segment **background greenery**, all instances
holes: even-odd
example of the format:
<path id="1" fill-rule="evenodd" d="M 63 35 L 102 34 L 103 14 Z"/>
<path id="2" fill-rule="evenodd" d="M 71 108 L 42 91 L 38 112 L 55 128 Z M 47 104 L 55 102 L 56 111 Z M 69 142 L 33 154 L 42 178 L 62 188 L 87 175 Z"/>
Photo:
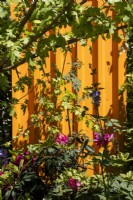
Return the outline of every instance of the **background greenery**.
<path id="1" fill-rule="evenodd" d="M 0 107 L 1 113 L 0 120 L 0 130 L 1 144 L 0 155 L 1 159 L 0 184 L 0 198 L 4 200 L 16 200 L 24 199 L 29 200 L 39 198 L 39 200 L 46 199 L 83 199 L 100 200 L 126 199 L 133 200 L 132 146 L 132 89 L 132 33 L 133 1 L 111 0 L 101 1 L 104 3 L 99 7 L 93 6 L 85 6 L 86 0 L 78 3 L 73 0 L 35 0 L 30 2 L 26 0 L 22 1 L 16 0 L 16 5 L 14 11 L 15 18 L 11 17 L 10 5 L 15 1 L 8 0 L 6 1 L 0 1 L 0 96 Z M 127 100 L 128 126 L 123 130 L 127 138 L 127 149 L 125 153 L 119 151 L 115 154 L 111 152 L 109 146 L 111 141 L 115 144 L 115 139 L 110 140 L 111 132 L 114 129 L 122 133 L 122 128 L 118 120 L 109 118 L 108 116 L 100 116 L 99 110 L 100 100 L 100 87 L 98 83 L 86 87 L 82 96 L 82 100 L 86 99 L 90 99 L 93 103 L 96 115 L 90 114 L 87 106 L 81 107 L 77 93 L 80 89 L 81 82 L 77 78 L 77 73 L 81 66 L 79 62 L 72 63 L 72 67 L 69 73 L 64 76 L 63 72 L 59 71 L 58 66 L 53 67 L 55 75 L 52 79 L 49 73 L 45 72 L 46 59 L 50 51 L 55 51 L 59 47 L 63 53 L 71 51 L 70 44 L 80 41 L 81 46 L 87 45 L 87 39 L 91 39 L 92 42 L 96 41 L 100 35 L 105 40 L 112 36 L 117 41 L 129 39 L 129 43 L 127 77 L 127 81 L 122 87 L 121 92 L 127 90 L 128 96 Z M 24 92 L 26 87 L 30 88 L 36 69 L 41 71 L 43 75 L 43 79 L 38 79 L 38 84 L 42 88 L 37 96 L 39 112 L 34 113 L 31 117 L 31 126 L 38 127 L 42 122 L 41 117 L 45 116 L 45 123 L 48 125 L 46 130 L 49 136 L 45 142 L 40 142 L 34 145 L 29 145 L 26 150 L 12 151 L 10 147 L 11 131 L 11 116 L 17 117 L 17 112 L 14 108 L 16 104 L 20 103 L 18 99 L 11 99 L 11 89 L 15 92 L 20 91 Z M 98 136 L 93 141 L 100 151 L 96 151 L 90 143 L 93 142 L 82 131 L 78 133 L 71 133 L 69 115 L 74 114 L 78 122 L 84 119 L 86 124 Z M 58 134 L 61 134 L 59 124 L 62 119 L 62 114 L 64 110 L 67 114 L 67 118 L 69 133 L 68 142 L 62 144 L 57 142 Z M 26 61 L 28 65 L 28 73 L 32 76 L 21 76 L 18 71 L 19 65 L 25 63 Z M 97 165 L 101 168 L 100 173 L 89 177 L 84 173 L 91 167 L 95 169 Z M 18 78 L 15 86 L 11 88 L 11 81 L 10 77 L 11 70 L 15 71 Z M 75 191 L 68 183 L 72 177 L 75 184 L 79 183 Z M 105 13 L 106 9 L 117 14 L 112 18 Z M 71 82 L 74 91 L 68 91 L 65 86 Z M 70 26 L 71 30 L 62 34 L 61 29 Z M 24 102 L 21 106 L 24 113 L 28 102 Z M 57 107 L 57 98 L 62 93 L 62 99 Z M 8 158 L 5 148 L 8 148 L 10 154 L 13 155 Z M 49 93 L 47 85 L 52 86 L 52 93 Z M 28 126 L 25 132 L 25 137 L 30 133 Z M 118 30 L 123 30 L 123 35 L 118 35 Z M 94 76 L 95 70 L 90 73 Z M 49 30 L 52 34 L 47 34 Z"/>

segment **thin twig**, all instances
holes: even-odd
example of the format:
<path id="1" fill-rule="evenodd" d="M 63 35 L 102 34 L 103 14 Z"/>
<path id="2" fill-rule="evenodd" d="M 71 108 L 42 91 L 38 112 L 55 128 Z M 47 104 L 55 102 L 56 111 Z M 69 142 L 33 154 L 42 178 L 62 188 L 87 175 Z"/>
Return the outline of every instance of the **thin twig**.
<path id="1" fill-rule="evenodd" d="M 64 60 L 62 70 L 61 76 L 63 77 L 63 76 L 65 65 L 67 54 L 67 50 L 64 55 Z"/>
<path id="2" fill-rule="evenodd" d="M 34 1 L 31 5 L 31 6 L 27 12 L 27 14 L 26 12 L 24 16 L 19 23 L 19 28 L 18 33 L 17 33 L 15 38 L 17 39 L 20 35 L 24 27 L 30 18 L 33 12 L 36 8 L 36 3 L 37 5 L 38 0 L 34 0 Z"/>
<path id="3" fill-rule="evenodd" d="M 71 130 L 70 121 L 69 110 L 67 108 L 67 119 L 68 123 L 69 135 L 71 135 Z"/>
<path id="4" fill-rule="evenodd" d="M 80 2 L 80 6 L 81 5 L 85 4 L 88 0 L 83 0 Z"/>

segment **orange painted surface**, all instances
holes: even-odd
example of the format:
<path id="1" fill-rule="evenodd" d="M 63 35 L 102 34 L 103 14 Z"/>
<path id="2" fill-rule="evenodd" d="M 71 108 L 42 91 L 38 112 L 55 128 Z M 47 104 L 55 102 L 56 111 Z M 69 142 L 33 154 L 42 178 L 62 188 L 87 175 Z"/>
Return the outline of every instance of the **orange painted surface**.
<path id="1" fill-rule="evenodd" d="M 13 147 L 25 146 L 27 143 L 27 139 L 26 141 L 24 135 L 23 130 L 24 132 L 27 128 L 29 123 L 28 122 L 30 111 L 31 110 L 27 110 L 24 116 L 23 113 L 21 109 L 21 104 L 27 99 L 28 101 L 29 95 L 27 95 L 28 91 L 28 88 L 25 88 L 25 92 L 23 94 L 21 91 L 13 93 L 12 92 L 13 98 L 15 98 L 20 99 L 19 103 L 15 106 L 15 109 L 17 113 L 17 118 L 13 117 L 12 122 L 12 133 L 13 143 Z M 25 64 L 18 68 L 18 72 L 22 71 L 21 72 L 20 78 L 21 77 L 26 74 L 27 74 L 27 65 Z M 15 70 L 13 70 L 12 73 L 12 86 L 14 87 L 16 82 L 18 81 L 18 77 Z M 19 135 L 21 135 L 20 137 L 16 137 Z"/>
<path id="2" fill-rule="evenodd" d="M 101 37 L 93 44 L 89 39 L 86 47 L 82 47 L 79 43 L 75 43 L 72 48 L 72 52 L 70 52 L 65 56 L 58 48 L 56 52 L 49 52 L 49 58 L 46 59 L 46 66 L 44 66 L 46 72 L 51 72 L 51 78 L 54 76 L 52 64 L 56 64 L 61 72 L 64 64 L 64 74 L 68 73 L 70 69 L 71 65 L 69 64 L 77 60 L 77 59 L 83 63 L 82 67 L 77 75 L 82 82 L 82 86 L 80 91 L 78 95 L 80 99 L 83 89 L 86 85 L 90 85 L 95 82 L 99 82 L 104 89 L 101 92 L 101 98 L 100 115 L 108 115 L 111 117 L 119 119 L 124 119 L 126 114 L 125 106 L 126 98 L 124 95 L 119 97 L 118 94 L 118 90 L 125 80 L 125 70 L 126 56 L 126 52 L 123 52 L 120 56 L 119 51 L 122 43 L 118 44 L 117 42 L 112 41 L 112 38 L 105 41 Z M 29 101 L 28 108 L 25 115 L 23 115 L 19 105 L 15 106 L 18 114 L 18 119 L 13 118 L 13 123 L 12 130 L 14 138 L 18 133 L 18 128 L 21 127 L 25 130 L 29 125 L 30 115 L 35 113 L 37 110 L 37 103 L 36 96 L 39 90 L 39 87 L 35 87 L 37 84 L 37 79 L 41 77 L 41 73 L 39 70 L 34 73 L 34 79 L 32 83 L 32 88 L 29 92 L 27 88 L 24 94 L 20 93 L 22 92 L 13 93 L 13 97 L 21 98 L 23 96 L 28 93 L 22 100 L 23 102 L 26 97 Z M 36 142 L 40 139 L 45 140 L 46 136 L 45 131 L 45 124 L 42 124 L 40 130 L 33 127 L 29 128 L 31 132 L 27 141 L 22 135 L 20 138 L 13 143 L 14 147 L 21 147 L 27 144 Z M 86 127 L 85 123 L 81 122 L 77 123 L 75 122 L 76 116 L 70 114 L 71 124 L 71 130 L 77 131 L 84 130 L 91 139 L 92 137 L 92 131 Z M 63 133 L 68 134 L 68 125 L 65 119 L 66 117 L 66 113 L 63 114 L 63 119 L 61 123 L 61 129 Z M 80 106 L 88 106 L 91 114 L 94 112 L 93 107 L 90 101 L 88 100 L 82 102 Z M 97 74 L 93 80 L 90 74 L 89 64 L 92 64 L 93 68 L 96 68 Z M 25 64 L 17 69 L 23 74 L 27 73 L 27 65 Z M 13 87 L 18 79 L 14 70 L 12 76 L 12 81 Z M 95 0 L 92 2 L 94 6 L 98 6 L 103 1 L 97 1 Z M 68 88 L 72 92 L 72 87 L 70 84 Z M 89 47 L 93 50 L 91 54 L 88 47 Z M 113 13 L 109 13 L 110 15 Z"/>

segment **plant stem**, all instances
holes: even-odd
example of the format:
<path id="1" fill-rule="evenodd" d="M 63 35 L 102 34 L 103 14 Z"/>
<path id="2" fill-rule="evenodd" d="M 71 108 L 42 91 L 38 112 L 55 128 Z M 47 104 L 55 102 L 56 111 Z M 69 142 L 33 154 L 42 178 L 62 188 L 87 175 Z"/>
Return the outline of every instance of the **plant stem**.
<path id="1" fill-rule="evenodd" d="M 98 120 L 97 121 L 99 125 L 102 136 L 102 140 L 104 145 L 104 149 L 102 155 L 102 159 L 100 163 L 101 169 L 101 173 L 103 181 L 104 188 L 104 192 L 106 200 L 109 200 L 107 199 L 107 195 L 106 192 L 107 194 L 107 189 L 105 181 L 104 170 L 103 162 L 104 160 L 104 152 L 106 148 L 106 145 L 104 139 L 104 132 L 102 124 L 99 113 L 98 107 L 96 105 L 95 107 L 96 115 L 98 116 Z"/>
<path id="2" fill-rule="evenodd" d="M 67 108 L 67 117 L 68 123 L 69 135 L 71 135 L 71 130 L 70 121 L 69 110 Z"/>

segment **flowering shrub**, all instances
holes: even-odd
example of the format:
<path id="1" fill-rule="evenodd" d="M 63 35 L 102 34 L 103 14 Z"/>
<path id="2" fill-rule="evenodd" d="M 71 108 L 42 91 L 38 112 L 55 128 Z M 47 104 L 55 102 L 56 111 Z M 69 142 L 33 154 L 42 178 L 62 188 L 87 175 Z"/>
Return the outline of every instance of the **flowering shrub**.
<path id="1" fill-rule="evenodd" d="M 54 189 L 53 190 L 48 198 L 49 199 L 50 195 L 53 200 L 55 196 L 57 200 L 62 198 L 66 200 L 69 199 L 73 199 L 78 200 L 82 199 L 84 200 L 88 199 L 91 200 L 104 199 L 115 200 L 119 199 L 121 200 L 132 199 L 133 197 L 132 191 L 133 181 L 133 172 L 131 171 L 128 172 L 124 174 L 121 174 L 117 176 L 112 176 L 112 174 L 105 174 L 104 176 L 104 181 L 103 179 L 102 175 L 94 175 L 87 177 L 83 173 L 76 171 L 76 174 L 81 184 L 78 188 L 79 189 L 75 192 L 70 191 L 68 187 L 67 186 L 66 180 L 69 176 L 70 173 L 74 174 L 74 172 L 70 170 L 70 171 L 65 172 L 62 174 L 60 176 L 56 181 L 56 188 Z M 107 185 L 108 182 L 108 189 L 106 192 L 104 186 L 104 182 L 105 181 Z"/>
<path id="2" fill-rule="evenodd" d="M 113 134 L 104 133 L 106 134 L 98 133 L 95 132 L 94 134 L 93 132 L 94 140 L 96 144 L 97 145 L 101 147 L 102 145 L 104 147 L 106 145 L 111 141 L 114 139 L 114 134 L 112 133 Z"/>
<path id="3" fill-rule="evenodd" d="M 40 110 L 44 105 L 44 112 L 46 117 L 48 138 L 45 141 L 34 144 L 27 145 L 26 150 L 14 151 L 9 150 L 11 157 L 7 159 L 7 152 L 4 147 L 0 149 L 0 157 L 2 162 L 2 166 L 0 172 L 0 187 L 1 191 L 0 196 L 1 200 L 44 200 L 42 199 L 51 200 L 96 200 L 101 199 L 99 200 L 133 199 L 133 196 L 131 188 L 133 187 L 133 176 L 132 171 L 122 174 L 126 164 L 132 161 L 129 153 L 120 152 L 118 146 L 117 138 L 118 132 L 121 132 L 121 126 L 118 120 L 110 118 L 106 116 L 100 116 L 99 109 L 101 98 L 101 92 L 98 84 L 93 84 L 92 87 L 86 87 L 81 99 L 89 98 L 92 102 L 95 111 L 95 115 L 90 114 L 87 106 L 81 106 L 77 94 L 66 90 L 66 84 L 72 82 L 74 86 L 73 91 L 79 91 L 79 85 L 76 86 L 76 78 L 73 81 L 74 73 L 76 77 L 77 70 L 73 67 L 69 75 L 63 78 L 61 73 L 56 68 L 57 77 L 52 79 L 52 87 L 53 91 L 51 95 L 44 89 L 41 94 L 40 103 Z M 76 122 L 81 121 L 86 123 L 86 129 L 93 133 L 93 139 L 90 139 L 83 130 L 76 132 L 71 130 L 71 125 L 70 114 L 76 117 Z M 68 124 L 68 130 L 67 134 L 61 132 L 60 126 L 60 122 L 62 118 L 62 112 L 67 113 L 66 121 Z M 37 115 L 32 115 L 31 118 L 32 125 L 39 126 L 40 123 Z M 58 97 L 61 93 L 62 95 L 61 99 L 57 107 L 57 101 L 53 102 L 53 99 Z M 91 170 L 97 174 L 88 176 L 88 170 Z M 99 174 L 97 171 L 98 168 Z"/>
<path id="4" fill-rule="evenodd" d="M 33 145 L 28 146 L 28 151 L 23 153 L 21 152 L 15 157 L 10 160 L 9 164 L 3 165 L 0 178 L 1 184 L 1 188 L 5 199 L 9 196 L 9 198 L 21 197 L 21 193 L 24 197 L 26 194 L 26 190 L 32 196 L 38 196 L 39 194 L 41 200 L 46 194 L 47 196 L 49 192 L 53 187 L 55 181 L 60 174 L 67 169 L 77 169 L 81 168 L 85 169 L 84 165 L 80 164 L 79 159 L 84 151 L 88 151 L 88 156 L 91 152 L 87 149 L 91 148 L 88 143 L 83 147 L 84 143 L 79 143 L 78 147 L 73 144 L 79 142 L 77 141 L 83 139 L 83 135 L 75 135 L 68 137 L 63 134 L 59 137 L 59 133 L 53 140 L 47 140 L 43 144 Z M 67 184 L 75 193 L 80 185 L 80 181 L 76 178 L 70 177 L 67 181 Z M 62 136 L 65 140 L 65 144 L 62 145 Z M 60 140 L 56 143 L 57 138 L 61 140 L 61 145 L 58 143 Z M 85 137 L 84 140 L 89 141 Z M 70 143 L 66 143 L 67 140 Z M 35 189 L 32 191 L 33 187 Z M 39 182 L 39 187 L 38 185 Z"/>
<path id="5" fill-rule="evenodd" d="M 60 134 L 57 135 L 56 138 L 55 142 L 61 145 L 64 145 L 62 144 L 66 145 L 68 143 L 69 139 L 67 136 L 60 133 Z"/>
<path id="6" fill-rule="evenodd" d="M 93 148 L 93 147 L 89 145 L 89 139 L 86 135 L 82 134 L 74 134 L 69 137 L 65 135 L 60 133 L 52 137 L 53 139 L 49 138 L 43 143 L 35 145 L 29 145 L 28 150 L 23 152 L 19 152 L 15 157 L 11 158 L 9 163 L 4 165 L 3 166 L 0 172 L 0 185 L 2 192 L 3 199 L 26 199 L 30 198 L 35 199 L 37 198 L 41 200 L 45 198 L 49 200 L 53 199 L 62 199 L 66 200 L 71 199 L 92 199 L 96 200 L 100 195 L 100 199 L 104 198 L 113 200 L 112 195 L 113 194 L 114 199 L 120 197 L 125 198 L 133 195 L 128 192 L 133 185 L 133 176 L 132 172 L 125 174 L 120 174 L 119 176 L 115 176 L 111 173 L 105 173 L 108 167 L 122 168 L 129 159 L 129 155 L 119 154 L 117 156 L 113 155 L 109 155 L 107 146 L 105 145 L 112 141 L 113 135 L 105 134 L 104 139 L 106 143 L 98 143 L 94 140 L 97 145 L 104 148 L 103 153 L 96 153 Z M 93 168 L 98 162 L 102 168 L 102 173 L 91 176 L 87 176 L 86 172 L 91 166 L 93 170 Z M 126 181 L 127 178 L 128 184 L 125 192 L 120 192 L 124 185 L 122 185 L 123 181 Z M 59 144 L 60 139 L 56 143 L 57 139 L 61 138 L 61 144 Z M 65 142 L 62 145 L 62 137 Z M 100 134 L 94 134 L 97 136 Z"/>
<path id="7" fill-rule="evenodd" d="M 77 41 L 83 46 L 89 45 L 90 54 L 92 54 L 92 63 L 98 66 L 89 66 L 91 70 L 91 74 L 95 76 L 95 71 L 94 67 L 98 67 L 99 63 L 99 56 L 93 57 L 98 46 L 99 53 L 99 45 L 92 45 L 86 41 L 89 39 L 93 42 L 97 40 L 100 35 L 105 40 L 111 37 L 119 42 L 124 38 L 122 46 L 119 53 L 122 53 L 122 49 L 126 50 L 128 46 L 125 41 L 132 30 L 133 6 L 133 0 L 111 0 L 95 1 L 79 0 L 81 1 L 67 0 L 34 0 L 30 1 L 26 0 L 21 1 L 3 0 L 0 3 L 0 87 L 1 91 L 0 106 L 1 117 L 0 130 L 0 139 L 1 143 L 0 154 L 0 200 L 49 200 L 53 199 L 70 200 L 76 199 L 85 200 L 109 200 L 116 199 L 120 200 L 133 200 L 133 183 L 132 164 L 128 166 L 131 171 L 127 172 L 124 167 L 128 163 L 132 162 L 132 156 L 128 153 L 121 152 L 119 146 L 117 135 L 122 132 L 118 120 L 112 119 L 108 116 L 101 116 L 99 112 L 99 108 L 101 101 L 101 89 L 98 83 L 94 81 L 98 78 L 92 78 L 92 85 L 81 89 L 81 80 L 78 79 L 82 62 L 76 61 L 77 57 L 81 57 L 77 45 Z M 32 96 L 36 97 L 34 109 L 30 109 L 29 113 L 33 112 L 29 120 L 25 131 L 19 129 L 20 133 L 13 138 L 17 140 L 20 135 L 23 137 L 28 138 L 31 128 L 39 128 L 48 136 L 45 142 L 42 141 L 37 144 L 26 146 L 27 150 L 15 151 L 8 150 L 8 156 L 6 149 L 12 142 L 8 140 L 11 136 L 11 116 L 17 117 L 17 111 L 14 109 L 20 105 L 24 114 L 29 104 L 28 99 Z M 54 54 L 57 48 L 61 48 L 61 50 L 65 58 L 58 69 L 51 61 L 59 59 Z M 70 51 L 74 62 L 72 62 L 70 71 L 64 75 L 65 70 L 66 58 Z M 94 113 L 90 113 L 89 107 L 80 102 L 86 98 L 92 100 Z M 111 53 L 113 56 L 112 63 L 117 65 L 117 43 L 112 45 L 115 52 Z M 86 130 L 76 130 L 75 125 L 80 121 L 86 124 Z M 61 123 L 65 113 L 65 119 L 69 129 L 62 133 Z M 124 86 L 130 89 L 130 93 L 132 96 L 132 76 L 131 74 L 126 77 L 131 81 Z M 11 84 L 11 80 L 12 69 L 16 73 L 15 84 Z M 20 97 L 11 99 L 12 91 L 20 94 L 25 93 Z M 91 169 L 97 174 L 88 177 L 86 171 Z M 93 140 L 86 136 L 86 131 L 90 131 L 94 136 Z M 107 72 L 112 73 L 112 69 L 108 60 L 107 62 L 108 68 Z M 50 63 L 46 60 L 50 54 Z M 132 134 L 128 139 L 132 142 Z M 116 77 L 113 73 L 113 82 Z M 65 27 L 71 27 L 65 31 Z M 111 12 L 116 13 L 111 16 Z M 47 63 L 49 63 L 49 68 L 47 68 Z M 21 71 L 21 67 L 26 69 Z M 132 52 L 132 46 L 129 51 Z M 28 95 L 33 92 L 34 94 Z"/>
<path id="8" fill-rule="evenodd" d="M 77 180 L 73 178 L 70 178 L 68 181 L 68 185 L 71 189 L 72 188 L 73 191 L 76 192 L 77 192 L 79 186 L 80 188 L 81 184 L 81 183 Z"/>

